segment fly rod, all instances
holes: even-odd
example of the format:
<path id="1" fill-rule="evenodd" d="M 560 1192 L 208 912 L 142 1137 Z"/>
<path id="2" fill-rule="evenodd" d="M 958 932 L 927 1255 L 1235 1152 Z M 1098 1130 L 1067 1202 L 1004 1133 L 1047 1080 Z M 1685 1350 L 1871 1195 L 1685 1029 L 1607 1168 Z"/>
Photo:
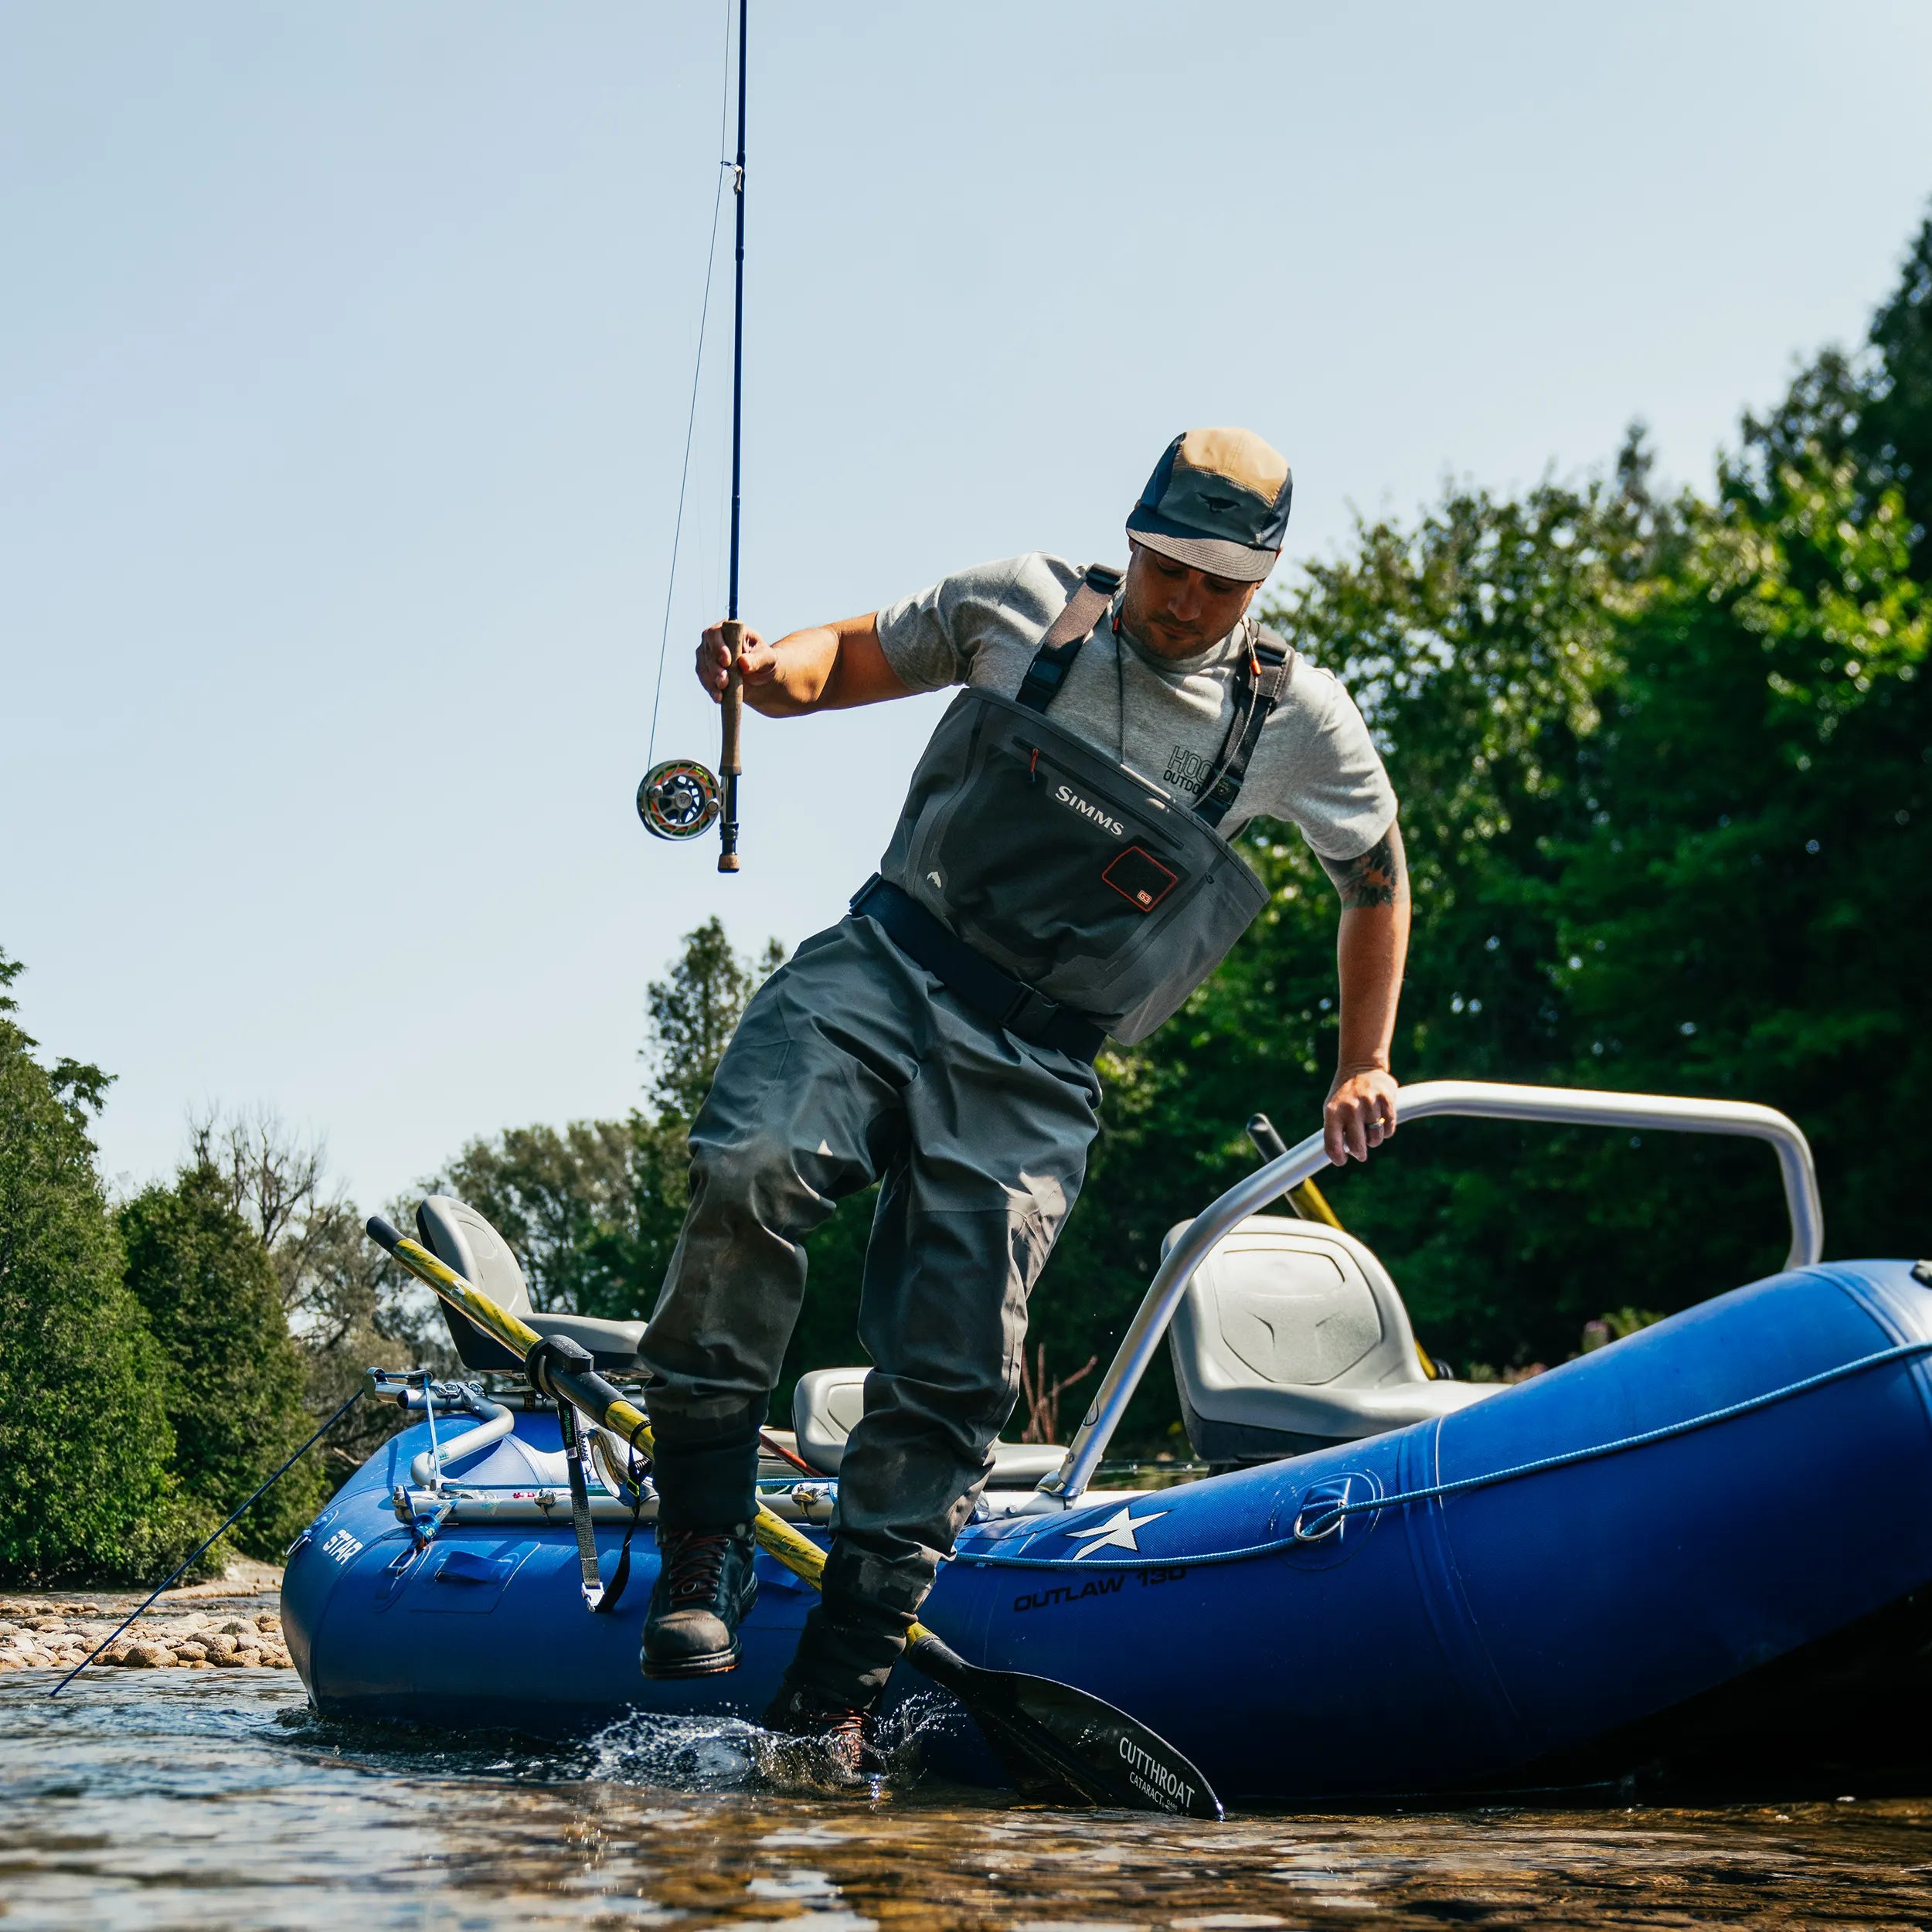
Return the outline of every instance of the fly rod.
<path id="1" fill-rule="evenodd" d="M 742 674 L 738 663 L 743 635 L 739 605 L 742 480 L 743 368 L 747 144 L 747 82 L 746 41 L 749 0 L 739 0 L 736 148 L 734 170 L 735 257 L 731 505 L 727 615 L 723 633 L 730 660 L 722 703 L 720 774 L 723 787 L 718 870 L 732 874 L 739 871 L 739 781 L 742 771 L 740 742 L 743 709 Z"/>
<path id="2" fill-rule="evenodd" d="M 742 446 L 747 96 L 745 53 L 749 0 L 738 0 L 736 154 L 733 167 L 735 226 L 730 512 L 727 614 L 721 631 L 730 658 L 721 702 L 721 743 L 716 776 L 694 759 L 674 757 L 653 766 L 638 788 L 637 810 L 647 830 L 655 836 L 680 842 L 702 835 L 716 821 L 720 834 L 719 873 L 739 872 L 739 784 L 742 773 L 743 678 L 739 661 L 744 633 L 739 609 L 742 511 Z"/>

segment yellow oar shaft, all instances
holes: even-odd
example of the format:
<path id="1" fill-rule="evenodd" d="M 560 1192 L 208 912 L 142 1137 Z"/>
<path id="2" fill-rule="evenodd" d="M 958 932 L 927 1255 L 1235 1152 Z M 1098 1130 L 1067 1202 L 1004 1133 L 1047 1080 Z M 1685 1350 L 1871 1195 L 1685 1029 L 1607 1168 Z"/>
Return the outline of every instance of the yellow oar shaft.
<path id="1" fill-rule="evenodd" d="M 543 1339 L 535 1330 L 492 1301 L 417 1242 L 400 1236 L 384 1244 L 398 1260 L 482 1331 L 520 1356 L 526 1357 Z M 553 1370 L 553 1377 L 579 1408 L 648 1457 L 654 1453 L 653 1434 L 645 1413 L 598 1378 Z M 752 1527 L 756 1540 L 777 1561 L 815 1587 L 822 1587 L 825 1554 L 811 1539 L 760 1502 Z M 915 1641 L 924 1628 L 915 1623 L 908 1635 Z"/>
<path id="2" fill-rule="evenodd" d="M 1313 1180 L 1305 1180 L 1288 1191 L 1288 1198 L 1303 1218 L 1340 1230 L 1343 1226 Z"/>

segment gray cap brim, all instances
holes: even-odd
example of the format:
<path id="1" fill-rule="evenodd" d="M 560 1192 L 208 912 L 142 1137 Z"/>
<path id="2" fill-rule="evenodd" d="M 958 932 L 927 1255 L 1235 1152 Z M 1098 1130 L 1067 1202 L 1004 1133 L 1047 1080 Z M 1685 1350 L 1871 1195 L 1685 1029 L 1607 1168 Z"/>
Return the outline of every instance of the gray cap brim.
<path id="1" fill-rule="evenodd" d="M 1131 515 L 1125 527 L 1133 542 L 1207 574 L 1239 582 L 1260 583 L 1268 577 L 1279 560 L 1280 551 L 1257 549 L 1230 540 L 1179 537 L 1136 527 L 1136 519 Z"/>

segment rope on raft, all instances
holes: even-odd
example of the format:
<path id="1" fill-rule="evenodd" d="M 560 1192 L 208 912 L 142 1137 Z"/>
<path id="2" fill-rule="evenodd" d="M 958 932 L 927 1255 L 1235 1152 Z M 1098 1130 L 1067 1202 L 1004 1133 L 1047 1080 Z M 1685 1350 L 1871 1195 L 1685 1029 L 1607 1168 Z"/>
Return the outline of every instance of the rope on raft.
<path id="1" fill-rule="evenodd" d="M 1932 1352 L 1932 1339 L 1901 1344 L 1834 1367 L 1775 1389 L 1683 1420 L 1586 1448 L 1559 1453 L 1510 1468 L 1360 1501 L 1315 1504 L 1311 1520 L 1304 1522 L 1301 1514 L 1287 1536 L 1234 1549 L 1138 1558 L 1086 1558 L 1077 1553 L 1051 1557 L 1019 1556 L 973 1550 L 955 1553 L 954 1561 L 978 1566 L 1090 1570 L 1128 1570 L 1206 1566 L 1250 1560 L 1319 1543 L 1338 1530 L 1345 1519 L 1470 1492 L 1628 1451 L 1689 1434 L 1764 1409 L 1880 1366 Z"/>

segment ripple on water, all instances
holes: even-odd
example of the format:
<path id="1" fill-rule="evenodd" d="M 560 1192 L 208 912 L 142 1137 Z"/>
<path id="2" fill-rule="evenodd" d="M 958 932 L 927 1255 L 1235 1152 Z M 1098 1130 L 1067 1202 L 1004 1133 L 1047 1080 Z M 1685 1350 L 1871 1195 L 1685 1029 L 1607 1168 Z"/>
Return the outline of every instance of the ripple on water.
<path id="1" fill-rule="evenodd" d="M 1932 1923 L 1932 1805 L 1916 1801 L 1714 1808 L 1290 1815 L 1240 1811 L 1224 1824 L 1046 1811 L 896 1773 L 874 1792 L 829 1794 L 782 1789 L 749 1725 L 634 1716 L 573 1745 L 322 1722 L 308 1713 L 291 1673 L 122 1673 L 83 1680 L 49 1702 L 50 1676 L 22 1672 L 0 1680 L 0 1901 L 9 1932 L 40 1927 L 269 1929 L 714 1927 L 783 1923 L 825 1932 L 908 1927 L 992 1932 L 1164 1926 L 1195 1932 L 1271 1927 L 1629 1925 L 1900 1926 Z"/>

